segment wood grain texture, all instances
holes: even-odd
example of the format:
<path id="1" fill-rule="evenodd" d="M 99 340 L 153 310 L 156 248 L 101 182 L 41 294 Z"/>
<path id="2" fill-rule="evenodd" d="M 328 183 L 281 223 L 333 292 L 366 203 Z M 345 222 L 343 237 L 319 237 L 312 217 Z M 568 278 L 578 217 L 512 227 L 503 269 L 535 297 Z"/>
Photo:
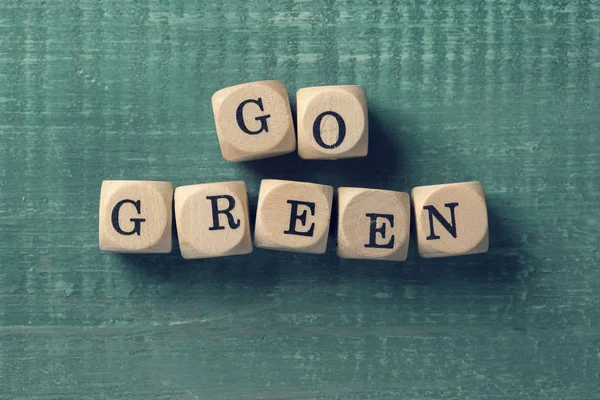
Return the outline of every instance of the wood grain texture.
<path id="1" fill-rule="evenodd" d="M 301 88 L 296 92 L 297 119 L 298 156 L 303 159 L 335 159 L 365 157 L 368 153 L 368 109 L 367 100 L 364 88 L 358 85 L 333 85 Z"/>
<path id="2" fill-rule="evenodd" d="M 415 232 L 419 255 L 425 258 L 449 257 L 485 253 L 489 250 L 489 235 L 487 209 L 484 186 L 479 182 L 452 182 L 436 185 L 413 187 L 411 194 L 413 207 Z"/>
<path id="3" fill-rule="evenodd" d="M 180 186 L 174 192 L 174 206 L 177 236 L 182 257 L 186 259 L 197 259 L 250 254 L 253 250 L 253 246 L 249 223 L 249 214 L 247 190 L 246 184 L 242 181 L 229 181 Z"/>
<path id="4" fill-rule="evenodd" d="M 273 80 L 268 81 L 246 82 L 218 90 L 211 97 L 215 128 L 219 142 L 223 158 L 232 162 L 262 159 L 291 153 L 296 150 L 296 138 L 288 93 L 284 82 Z"/>
<path id="5" fill-rule="evenodd" d="M 406 261 L 410 239 L 411 221 L 411 202 L 409 193 L 388 190 L 341 187 L 337 189 L 337 220 L 338 224 L 336 234 L 338 256 L 343 258 L 400 261 Z"/>
<path id="6" fill-rule="evenodd" d="M 99 203 L 99 224 L 98 233 L 100 250 L 120 253 L 168 253 L 172 251 L 173 204 L 174 192 L 172 183 L 168 182 L 133 180 L 106 180 L 102 182 Z"/>
<path id="7" fill-rule="evenodd" d="M 0 398 L 15 400 L 145 399 L 462 399 L 597 399 L 600 374 L 600 254 L 597 241 L 600 207 L 600 3 L 596 0 L 508 1 L 502 2 L 393 0 L 312 2 L 297 0 L 268 1 L 102 0 L 4 0 L 0 6 Z M 176 245 L 171 255 L 122 255 L 101 253 L 98 248 L 98 198 L 102 179 L 166 180 L 177 186 L 212 181 L 246 180 L 253 211 L 262 178 L 288 179 L 340 186 L 368 187 L 405 191 L 420 185 L 477 180 L 485 186 L 490 222 L 490 252 L 461 258 L 426 260 L 419 258 L 413 241 L 405 264 L 337 258 L 332 231 L 325 255 L 294 254 L 257 249 L 247 258 L 184 261 Z M 308 85 L 355 84 L 364 85 L 369 101 L 369 155 L 358 160 L 302 161 L 295 154 L 241 164 L 228 163 L 221 157 L 209 98 L 216 90 L 242 82 L 266 79 L 284 80 L 290 93 Z"/>
<path id="8" fill-rule="evenodd" d="M 332 211 L 333 194 L 334 190 L 332 186 L 297 181 L 265 179 L 261 181 L 256 209 L 254 236 L 254 244 L 259 248 L 301 253 L 324 254 L 327 250 L 327 244 L 329 236 Z"/>

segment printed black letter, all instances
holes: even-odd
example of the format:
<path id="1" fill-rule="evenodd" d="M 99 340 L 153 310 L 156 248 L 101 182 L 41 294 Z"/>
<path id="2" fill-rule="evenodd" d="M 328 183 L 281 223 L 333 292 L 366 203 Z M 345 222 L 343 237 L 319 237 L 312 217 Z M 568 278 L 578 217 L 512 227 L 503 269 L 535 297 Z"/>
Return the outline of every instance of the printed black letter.
<path id="1" fill-rule="evenodd" d="M 258 134 L 264 131 L 268 133 L 268 126 L 266 120 L 271 116 L 269 115 L 259 116 L 254 119 L 261 122 L 261 126 L 259 130 L 254 131 L 250 131 L 247 127 L 244 120 L 243 115 L 243 109 L 246 104 L 251 103 L 258 105 L 259 109 L 264 112 L 263 104 L 261 97 L 256 100 L 252 99 L 244 100 L 238 107 L 236 113 L 236 118 L 238 125 L 243 132 L 247 134 L 252 135 Z"/>
<path id="2" fill-rule="evenodd" d="M 124 199 L 116 204 L 112 211 L 112 223 L 113 227 L 119 234 L 128 236 L 129 235 L 137 234 L 139 237 L 141 234 L 141 222 L 147 221 L 143 218 L 133 218 L 129 220 L 134 223 L 134 228 L 130 231 L 123 231 L 119 224 L 119 212 L 121 207 L 126 203 L 134 205 L 137 213 L 140 214 L 141 212 L 141 200 L 135 201 L 128 199 Z"/>
<path id="3" fill-rule="evenodd" d="M 301 205 L 306 206 L 313 216 L 315 212 L 315 203 L 309 202 L 300 201 L 292 200 L 288 200 L 287 203 L 291 205 L 291 211 L 289 229 L 283 232 L 286 234 L 290 234 L 302 236 L 307 236 L 312 237 L 314 232 L 314 228 L 315 224 L 313 222 L 308 230 L 309 231 L 301 232 L 296 230 L 296 221 L 300 221 L 302 225 L 306 225 L 307 214 L 307 210 L 305 210 L 300 214 L 298 214 L 298 206 Z"/>
<path id="4" fill-rule="evenodd" d="M 376 234 L 380 232 L 382 239 L 385 239 L 386 231 L 386 223 L 382 221 L 381 227 L 377 228 L 377 218 L 384 218 L 388 220 L 392 229 L 394 225 L 394 216 L 389 214 L 385 214 L 367 213 L 366 215 L 370 220 L 370 226 L 369 243 L 364 245 L 365 248 L 381 248 L 392 249 L 394 246 L 394 235 L 392 235 L 389 241 L 385 244 L 376 244 Z"/>
<path id="5" fill-rule="evenodd" d="M 209 228 L 209 231 L 218 230 L 222 230 L 226 228 L 220 225 L 219 220 L 219 214 L 225 214 L 230 228 L 233 229 L 237 229 L 241 224 L 240 220 L 235 221 L 231 211 L 235 206 L 235 200 L 232 196 L 228 195 L 220 195 L 216 196 L 207 196 L 206 198 L 211 201 L 212 210 L 213 226 Z M 229 202 L 227 208 L 223 210 L 219 210 L 218 205 L 218 199 L 225 199 Z"/>
<path id="6" fill-rule="evenodd" d="M 424 209 L 428 210 L 429 214 L 430 235 L 425 239 L 428 240 L 439 239 L 440 237 L 435 234 L 434 231 L 433 217 L 435 217 L 450 234 L 455 238 L 457 238 L 457 234 L 455 220 L 455 213 L 454 211 L 455 207 L 459 205 L 458 203 L 448 203 L 444 205 L 450 209 L 451 217 L 451 223 L 448 222 L 433 205 L 424 206 Z"/>
<path id="7" fill-rule="evenodd" d="M 346 130 L 346 126 L 344 121 L 342 117 L 337 113 L 333 111 L 327 111 L 320 114 L 315 120 L 313 126 L 313 135 L 316 142 L 322 147 L 326 149 L 332 149 L 340 146 L 345 138 Z M 339 130 L 338 137 L 337 141 L 331 145 L 327 145 L 323 140 L 321 134 L 321 123 L 323 118 L 328 115 L 332 116 L 337 120 Z"/>

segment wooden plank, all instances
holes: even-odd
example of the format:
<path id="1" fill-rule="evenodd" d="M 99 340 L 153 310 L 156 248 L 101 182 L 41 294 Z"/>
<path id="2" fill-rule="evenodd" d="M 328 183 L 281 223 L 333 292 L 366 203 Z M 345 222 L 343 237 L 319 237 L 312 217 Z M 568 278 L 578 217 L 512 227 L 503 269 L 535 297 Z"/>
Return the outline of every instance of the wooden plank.
<path id="1" fill-rule="evenodd" d="M 597 398 L 600 363 L 600 254 L 598 248 L 600 193 L 600 112 L 600 4 L 596 1 L 508 2 L 335 1 L 311 3 L 299 0 L 269 1 L 68 1 L 8 0 L 0 5 L 0 399 L 383 399 L 408 398 L 431 399 Z M 98 249 L 98 200 L 102 179 L 152 179 L 173 181 L 175 186 L 221 180 L 244 180 L 248 184 L 251 207 L 254 211 L 262 178 L 303 180 L 322 184 L 408 191 L 418 185 L 475 180 L 484 183 L 490 215 L 490 251 L 486 254 L 453 259 L 420 260 L 413 238 L 406 264 L 337 259 L 332 230 L 325 255 L 292 254 L 256 249 L 249 257 L 184 261 L 177 252 L 160 256 L 102 254 Z M 292 94 L 300 87 L 329 84 L 361 84 L 367 91 L 371 136 L 369 157 L 357 160 L 303 161 L 296 155 L 239 164 L 226 163 L 219 151 L 210 102 L 212 92 L 229 85 L 261 79 L 282 79 Z"/>

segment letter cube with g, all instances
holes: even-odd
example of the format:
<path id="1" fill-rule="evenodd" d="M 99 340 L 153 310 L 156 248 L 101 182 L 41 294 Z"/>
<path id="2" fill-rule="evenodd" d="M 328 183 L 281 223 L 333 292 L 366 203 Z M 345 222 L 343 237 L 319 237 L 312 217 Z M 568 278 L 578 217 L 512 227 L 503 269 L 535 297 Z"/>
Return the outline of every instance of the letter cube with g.
<path id="1" fill-rule="evenodd" d="M 102 183 L 101 189 L 99 215 L 99 245 L 101 250 L 105 251 L 129 253 L 169 253 L 172 249 L 172 212 L 173 184 L 168 182 L 147 181 L 108 180 Z"/>
<path id="2" fill-rule="evenodd" d="M 301 182 L 277 180 L 262 180 L 260 187 L 255 228 L 255 246 L 263 248 L 306 253 L 324 254 L 326 248 L 330 222 L 333 193 L 333 187 L 318 184 Z"/>
<path id="3" fill-rule="evenodd" d="M 247 188 L 245 182 L 241 181 L 200 184 L 178 187 L 175 191 L 175 213 L 178 236 L 181 254 L 186 259 L 193 259 L 247 254 L 253 251 L 250 231 Z"/>
<path id="4" fill-rule="evenodd" d="M 407 257 L 410 227 L 410 197 L 408 193 L 394 191 L 358 188 L 340 187 L 338 191 L 338 255 L 342 258 L 389 260 L 400 261 L 405 261 Z"/>
<path id="5" fill-rule="evenodd" d="M 302 159 L 334 159 L 363 157 L 368 154 L 368 113 L 366 95 L 363 87 L 355 85 L 340 85 L 303 88 L 297 91 L 298 154 Z"/>
<path id="6" fill-rule="evenodd" d="M 415 187 L 412 192 L 419 254 L 425 258 L 447 257 L 487 252 L 489 246 L 487 209 L 483 185 L 479 182 L 462 182 L 457 183 Z"/>
<path id="7" fill-rule="evenodd" d="M 283 82 L 271 80 L 240 84 L 222 89 L 212 95 L 212 104 L 216 129 L 223 157 L 229 161 L 244 161 L 272 157 L 296 151 L 296 141 L 292 115 L 287 90 Z"/>

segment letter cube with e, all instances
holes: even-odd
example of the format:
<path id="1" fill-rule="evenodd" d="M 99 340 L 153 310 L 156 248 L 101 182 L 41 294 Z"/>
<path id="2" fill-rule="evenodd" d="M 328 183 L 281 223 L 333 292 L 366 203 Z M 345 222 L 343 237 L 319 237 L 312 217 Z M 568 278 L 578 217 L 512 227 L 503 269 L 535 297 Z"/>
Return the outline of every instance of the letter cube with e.
<path id="1" fill-rule="evenodd" d="M 255 243 L 257 247 L 287 251 L 321 254 L 325 252 L 327 243 L 330 222 L 333 193 L 333 187 L 318 184 L 301 182 L 278 180 L 262 180 L 260 187 L 255 228 Z"/>
<path id="2" fill-rule="evenodd" d="M 488 220 L 485 196 L 482 184 L 478 182 L 463 182 L 457 183 L 415 187 L 412 192 L 419 254 L 425 258 L 431 258 L 455 256 L 470 254 L 484 253 L 488 251 Z"/>
<path id="3" fill-rule="evenodd" d="M 342 258 L 391 260 L 398 261 L 405 261 L 407 257 L 409 241 L 410 225 L 410 197 L 408 193 L 387 190 L 342 187 L 338 189 L 338 255 Z"/>
<path id="4" fill-rule="evenodd" d="M 222 154 L 227 161 L 244 161 L 272 157 L 296 151 L 296 141 L 292 115 L 287 90 L 283 82 L 272 80 L 240 84 L 222 89 L 212 95 L 212 104 L 216 128 Z"/>
<path id="5" fill-rule="evenodd" d="M 175 192 L 175 215 L 181 255 L 186 259 L 192 259 L 247 254 L 253 251 L 250 231 L 247 188 L 245 182 L 241 181 L 210 183 L 176 187 Z"/>
<path id="6" fill-rule="evenodd" d="M 105 251 L 129 253 L 169 253 L 172 249 L 172 220 L 173 186 L 170 182 L 118 180 L 107 180 L 102 183 L 101 189 L 99 213 L 99 245 L 101 250 Z"/>
<path id="7" fill-rule="evenodd" d="M 366 95 L 363 87 L 355 85 L 339 85 L 302 88 L 297 91 L 298 154 L 302 159 L 334 159 L 363 157 L 368 154 L 368 113 Z"/>

